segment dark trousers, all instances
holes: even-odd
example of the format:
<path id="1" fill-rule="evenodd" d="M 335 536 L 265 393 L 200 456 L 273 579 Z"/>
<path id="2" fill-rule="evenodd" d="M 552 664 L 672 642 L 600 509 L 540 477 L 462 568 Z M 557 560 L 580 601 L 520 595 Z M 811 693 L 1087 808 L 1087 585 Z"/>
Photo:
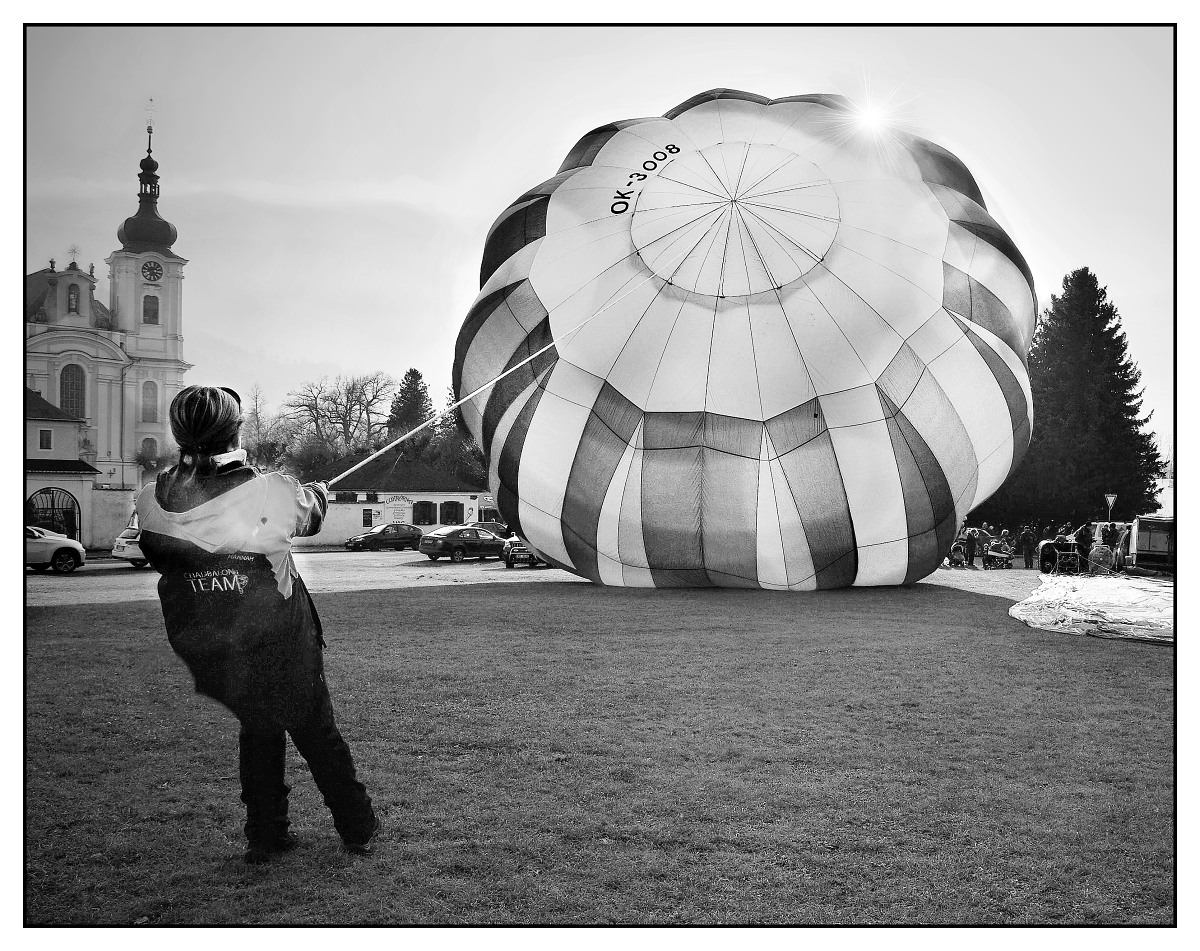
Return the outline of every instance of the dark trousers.
<path id="1" fill-rule="evenodd" d="M 322 679 L 318 699 L 309 718 L 302 724 L 287 730 L 252 730 L 243 725 L 240 734 L 239 762 L 243 801 L 247 806 L 246 837 L 251 843 L 270 844 L 283 836 L 288 830 L 288 796 L 290 789 L 285 780 L 286 734 L 290 735 L 297 750 L 304 758 L 333 818 L 335 827 L 344 840 L 352 842 L 366 841 L 374 828 L 375 815 L 364 785 L 358 781 L 350 749 L 337 729 L 329 693 Z"/>
<path id="2" fill-rule="evenodd" d="M 1025 568 L 1032 568 L 1034 561 L 1034 547 L 1026 545 L 1023 549 Z"/>

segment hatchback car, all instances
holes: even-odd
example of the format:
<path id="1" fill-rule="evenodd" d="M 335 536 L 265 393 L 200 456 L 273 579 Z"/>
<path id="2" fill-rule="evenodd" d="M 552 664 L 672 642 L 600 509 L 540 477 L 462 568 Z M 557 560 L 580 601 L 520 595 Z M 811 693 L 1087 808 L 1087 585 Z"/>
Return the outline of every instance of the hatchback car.
<path id="1" fill-rule="evenodd" d="M 128 525 L 117 538 L 111 553 L 114 558 L 128 561 L 136 568 L 142 568 L 148 565 L 148 561 L 140 549 L 140 531 L 136 513 L 131 518 Z"/>
<path id="2" fill-rule="evenodd" d="M 441 557 L 448 557 L 455 562 L 460 562 L 468 557 L 484 559 L 488 557 L 502 558 L 505 540 L 486 530 L 469 527 L 448 526 L 436 530 L 421 537 L 419 550 L 435 562 Z"/>
<path id="3" fill-rule="evenodd" d="M 377 526 L 369 531 L 349 538 L 345 542 L 345 547 L 351 551 L 392 549 L 398 551 L 409 549 L 417 551 L 422 535 L 420 528 L 409 524 L 396 522 Z"/>
<path id="4" fill-rule="evenodd" d="M 86 559 L 85 549 L 80 543 L 62 534 L 38 527 L 25 526 L 25 564 L 37 572 L 43 572 L 50 568 L 57 573 L 70 573 L 83 565 Z"/>

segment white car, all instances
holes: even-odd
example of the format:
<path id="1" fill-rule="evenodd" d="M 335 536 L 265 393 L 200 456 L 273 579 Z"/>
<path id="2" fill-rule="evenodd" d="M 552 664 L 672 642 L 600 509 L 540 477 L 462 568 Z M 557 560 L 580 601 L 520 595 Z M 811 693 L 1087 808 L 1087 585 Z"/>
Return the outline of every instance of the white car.
<path id="1" fill-rule="evenodd" d="M 136 513 L 131 518 L 127 528 L 120 533 L 115 542 L 111 553 L 114 558 L 130 561 L 134 568 L 142 568 L 148 565 L 148 561 L 140 549 L 140 531 Z"/>
<path id="2" fill-rule="evenodd" d="M 86 558 L 85 549 L 80 543 L 62 534 L 38 527 L 25 526 L 25 564 L 39 573 L 51 569 L 58 573 L 68 573 L 83 565 Z"/>

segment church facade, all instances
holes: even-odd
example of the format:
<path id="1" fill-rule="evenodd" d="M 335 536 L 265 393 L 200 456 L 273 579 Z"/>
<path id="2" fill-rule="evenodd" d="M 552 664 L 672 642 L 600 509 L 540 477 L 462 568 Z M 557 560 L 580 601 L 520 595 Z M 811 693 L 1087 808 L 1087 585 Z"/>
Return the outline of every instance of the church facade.
<path id="1" fill-rule="evenodd" d="M 158 213 L 159 184 L 158 165 L 149 146 L 140 164 L 138 208 L 116 231 L 120 247 L 108 256 L 108 304 L 97 299 L 94 265 L 85 272 L 73 260 L 60 270 L 52 258 L 49 267 L 25 276 L 25 385 L 40 401 L 27 395 L 26 518 L 39 519 L 49 527 L 75 524 L 74 536 L 87 547 L 108 547 L 129 518 L 137 488 L 154 477 L 173 449 L 167 411 L 190 366 L 183 358 L 182 284 L 187 261 L 172 250 L 178 230 Z M 27 443 L 41 428 L 29 425 L 31 414 L 47 417 L 46 403 L 75 422 L 77 445 L 63 445 L 71 440 L 59 435 L 50 460 L 44 450 Z M 54 459 L 70 466 L 76 477 L 69 487 L 54 485 Z M 88 488 L 80 487 L 78 462 L 93 470 Z M 77 507 L 73 518 L 54 509 L 70 508 L 73 499 Z M 90 502 L 75 497 L 84 491 L 92 494 Z"/>

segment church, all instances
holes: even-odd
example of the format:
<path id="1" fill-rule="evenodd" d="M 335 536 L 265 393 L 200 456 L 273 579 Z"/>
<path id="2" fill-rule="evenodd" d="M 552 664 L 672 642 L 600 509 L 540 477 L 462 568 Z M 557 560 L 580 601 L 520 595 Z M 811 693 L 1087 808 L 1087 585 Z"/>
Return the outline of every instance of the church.
<path id="1" fill-rule="evenodd" d="M 73 536 L 88 548 L 108 548 L 131 516 L 137 490 L 166 464 L 172 449 L 167 411 L 191 365 L 183 360 L 182 285 L 187 260 L 173 252 L 177 228 L 158 214 L 159 166 L 152 154 L 152 127 L 148 127 L 147 155 L 140 162 L 138 209 L 116 230 L 120 247 L 108 257 L 108 304 L 97 299 L 94 264 L 85 272 L 73 259 L 59 270 L 56 262 L 25 277 L 26 524 L 44 527 Z"/>

